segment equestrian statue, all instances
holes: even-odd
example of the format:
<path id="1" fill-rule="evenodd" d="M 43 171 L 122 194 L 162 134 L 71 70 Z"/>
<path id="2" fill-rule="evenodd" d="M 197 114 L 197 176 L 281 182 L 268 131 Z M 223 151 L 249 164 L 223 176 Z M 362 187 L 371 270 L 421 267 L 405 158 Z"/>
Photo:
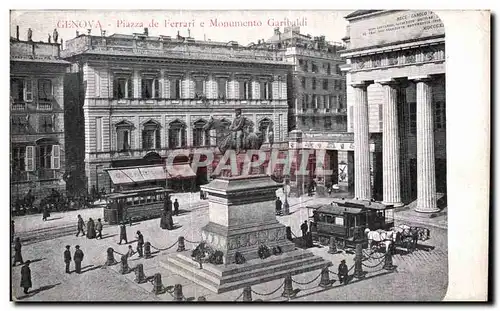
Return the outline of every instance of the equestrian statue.
<path id="1" fill-rule="evenodd" d="M 259 131 L 254 131 L 254 126 L 253 122 L 241 114 L 242 112 L 241 108 L 236 108 L 235 111 L 236 116 L 229 128 L 221 120 L 217 119 L 212 116 L 208 122 L 203 128 L 204 131 L 215 129 L 217 133 L 217 146 L 220 152 L 223 154 L 228 150 L 235 150 L 237 154 L 245 150 L 259 150 L 264 142 L 264 134 Z M 269 142 L 272 147 L 273 138 L 272 125 L 271 123 L 268 135 Z"/>

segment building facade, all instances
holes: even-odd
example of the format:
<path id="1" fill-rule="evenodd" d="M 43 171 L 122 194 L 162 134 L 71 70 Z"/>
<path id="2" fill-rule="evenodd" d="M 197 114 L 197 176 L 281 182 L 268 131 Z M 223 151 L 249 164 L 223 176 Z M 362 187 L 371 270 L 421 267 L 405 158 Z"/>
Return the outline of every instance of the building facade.
<path id="1" fill-rule="evenodd" d="M 374 197 L 386 203 L 398 205 L 416 200 L 416 210 L 422 212 L 437 212 L 438 193 L 446 193 L 446 107 L 445 84 L 445 36 L 443 24 L 437 15 L 429 11 L 394 11 L 360 10 L 350 14 L 345 18 L 349 21 L 348 34 L 345 39 L 349 48 L 341 55 L 346 58 L 347 85 L 348 131 L 354 133 L 354 172 L 355 196 L 360 199 L 370 199 Z"/>
<path id="2" fill-rule="evenodd" d="M 112 183 L 102 170 L 163 164 L 170 153 L 178 149 L 188 149 L 191 156 L 178 163 L 187 166 L 196 150 L 216 150 L 218 131 L 204 131 L 203 126 L 213 117 L 219 120 L 227 129 L 235 115 L 235 108 L 242 108 L 242 114 L 253 122 L 253 129 L 264 133 L 265 145 L 271 143 L 276 146 L 287 142 L 288 115 L 287 98 L 287 77 L 290 67 L 277 52 L 264 48 L 243 47 L 234 42 L 226 43 L 196 40 L 179 36 L 175 38 L 149 36 L 146 28 L 143 34 L 106 36 L 80 35 L 66 42 L 66 47 L 62 52 L 65 59 L 73 63 L 72 72 L 80 74 L 81 86 L 84 90 L 83 104 L 85 143 L 85 174 L 88 178 L 87 185 L 88 190 L 95 184 L 108 190 Z M 205 183 L 210 179 L 212 166 L 195 172 L 189 172 L 189 168 L 185 166 L 185 175 L 196 179 L 198 185 Z M 184 187 L 183 183 L 177 182 L 170 185 Z M 117 180 L 112 180 L 113 184 L 121 183 Z"/>
<path id="3" fill-rule="evenodd" d="M 346 61 L 339 56 L 346 46 L 342 43 L 326 41 L 324 36 L 314 37 L 300 33 L 300 27 L 285 27 L 283 32 L 276 28 L 272 37 L 259 43 L 282 51 L 285 60 L 294 67 L 288 77 L 289 111 L 289 130 L 291 134 L 290 148 L 299 150 L 308 150 L 312 152 L 319 142 L 326 152 L 323 161 L 326 170 L 333 170 L 333 174 L 326 176 L 316 176 L 316 159 L 313 155 L 309 157 L 308 166 L 309 175 L 291 175 L 291 190 L 299 195 L 303 193 L 309 184 L 314 180 L 318 185 L 317 189 L 320 193 L 325 186 L 337 184 L 347 187 L 347 181 L 343 179 L 339 180 L 339 162 L 341 167 L 348 157 L 346 149 L 341 149 L 345 142 L 349 140 L 349 135 L 343 135 L 347 129 L 347 119 L 345 74 L 340 68 Z M 295 162 L 301 163 L 301 158 L 299 154 Z"/>
<path id="4" fill-rule="evenodd" d="M 65 165 L 64 108 L 64 99 L 63 88 L 64 74 L 69 64 L 60 58 L 60 44 L 47 42 L 35 42 L 31 40 L 31 32 L 26 40 L 20 40 L 18 27 L 16 38 L 10 38 L 10 134 L 11 176 L 10 180 L 11 192 L 11 202 L 22 200 L 29 190 L 36 199 L 40 199 L 50 194 L 52 189 L 65 190 Z"/>

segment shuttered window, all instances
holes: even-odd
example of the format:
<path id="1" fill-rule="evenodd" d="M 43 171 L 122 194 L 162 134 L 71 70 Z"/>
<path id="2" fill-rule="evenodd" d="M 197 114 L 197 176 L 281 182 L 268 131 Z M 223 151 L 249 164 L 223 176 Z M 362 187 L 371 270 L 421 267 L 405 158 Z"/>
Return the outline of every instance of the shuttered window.
<path id="1" fill-rule="evenodd" d="M 33 146 L 27 146 L 26 149 L 25 165 L 26 171 L 34 171 L 35 169 L 35 147 Z"/>

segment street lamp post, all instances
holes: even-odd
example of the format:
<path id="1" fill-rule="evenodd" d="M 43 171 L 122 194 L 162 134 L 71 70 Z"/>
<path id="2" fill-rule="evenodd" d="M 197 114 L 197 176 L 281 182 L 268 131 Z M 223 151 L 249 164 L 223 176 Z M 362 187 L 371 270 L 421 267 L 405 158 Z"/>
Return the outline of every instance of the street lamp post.
<path id="1" fill-rule="evenodd" d="M 289 215 L 290 211 L 289 212 L 288 194 L 288 185 L 289 181 L 288 176 L 285 176 L 284 181 L 284 185 L 283 189 L 284 195 L 283 212 L 283 215 Z"/>

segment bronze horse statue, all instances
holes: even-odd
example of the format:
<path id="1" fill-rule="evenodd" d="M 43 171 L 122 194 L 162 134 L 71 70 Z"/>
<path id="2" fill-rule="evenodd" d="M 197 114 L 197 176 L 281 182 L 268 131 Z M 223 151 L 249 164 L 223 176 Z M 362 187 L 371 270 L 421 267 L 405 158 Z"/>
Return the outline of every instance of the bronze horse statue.
<path id="1" fill-rule="evenodd" d="M 227 150 L 236 150 L 236 141 L 233 137 L 233 133 L 222 121 L 222 120 L 211 117 L 207 123 L 203 128 L 204 131 L 208 131 L 214 129 L 217 131 L 217 139 L 220 141 L 216 144 L 219 150 L 223 155 Z M 264 142 L 264 136 L 262 132 L 258 131 L 253 132 L 252 130 L 254 125 L 252 121 L 247 118 L 244 119 L 243 134 L 241 148 L 243 150 L 259 150 L 262 146 Z M 270 144 L 272 147 L 273 135 L 271 131 L 268 136 Z"/>

